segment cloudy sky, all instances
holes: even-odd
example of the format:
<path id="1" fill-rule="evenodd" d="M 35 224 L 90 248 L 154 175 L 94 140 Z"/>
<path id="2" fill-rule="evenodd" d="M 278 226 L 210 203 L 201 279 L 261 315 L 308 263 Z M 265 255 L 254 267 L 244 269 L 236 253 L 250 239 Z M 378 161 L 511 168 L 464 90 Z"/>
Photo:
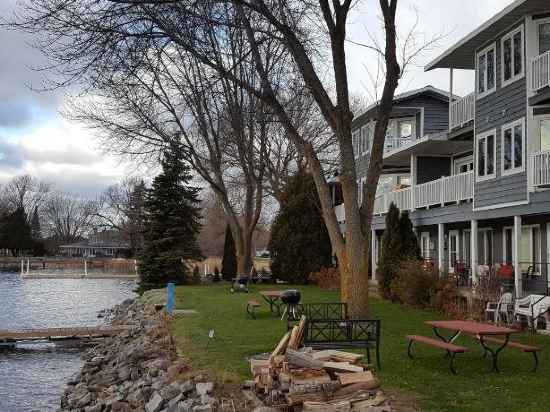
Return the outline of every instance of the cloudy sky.
<path id="1" fill-rule="evenodd" d="M 36 92 L 28 87 L 41 88 L 44 74 L 31 69 L 43 65 L 44 61 L 39 52 L 28 46 L 29 38 L 19 33 L 4 31 L 0 28 L 0 184 L 16 174 L 28 173 L 54 183 L 61 189 L 83 194 L 93 195 L 108 185 L 118 180 L 126 173 L 133 173 L 135 169 L 130 165 L 125 165 L 103 153 L 93 134 L 77 124 L 68 122 L 59 113 L 66 98 L 66 91 Z M 426 51 L 409 69 L 400 86 L 400 92 L 430 84 L 448 90 L 448 71 L 440 70 L 424 73 L 423 66 L 462 37 L 510 3 L 512 0 L 467 0 L 453 1 L 431 0 L 399 0 L 398 25 L 402 33 L 406 33 L 414 24 L 418 16 L 418 41 L 444 35 L 436 46 Z M 364 47 L 349 44 L 347 52 L 350 70 L 350 81 L 354 95 L 372 96 L 372 76 L 376 71 L 376 57 Z M 371 38 L 382 38 L 378 10 L 378 0 L 363 0 L 356 6 L 350 19 L 349 38 L 355 42 L 372 44 Z M 467 72 L 456 75 L 455 93 L 466 94 L 473 90 L 473 75 Z M 17 0 L 0 0 L 0 16 L 10 16 L 16 6 Z"/>

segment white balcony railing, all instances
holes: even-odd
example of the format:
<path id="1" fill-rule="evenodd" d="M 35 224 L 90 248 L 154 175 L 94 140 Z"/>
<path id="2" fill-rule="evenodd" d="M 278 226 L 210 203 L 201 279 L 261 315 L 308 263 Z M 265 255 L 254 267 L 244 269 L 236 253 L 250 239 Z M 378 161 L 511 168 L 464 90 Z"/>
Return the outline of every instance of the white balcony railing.
<path id="1" fill-rule="evenodd" d="M 550 152 L 540 152 L 536 153 L 533 153 L 529 155 L 528 169 L 530 186 L 535 187 L 550 187 Z"/>
<path id="2" fill-rule="evenodd" d="M 472 93 L 458 100 L 452 102 L 450 108 L 450 122 L 449 126 L 450 130 L 461 127 L 474 119 L 475 113 L 475 95 L 476 94 Z"/>
<path id="3" fill-rule="evenodd" d="M 472 199 L 474 187 L 474 176 L 473 171 L 468 172 L 435 180 L 427 183 L 396 191 L 385 193 L 375 199 L 374 214 L 383 214 L 387 212 L 392 201 L 400 210 L 408 210 L 452 203 Z"/>
<path id="4" fill-rule="evenodd" d="M 532 90 L 536 91 L 547 86 L 550 86 L 550 50 L 544 53 L 533 58 L 531 66 L 532 74 Z"/>

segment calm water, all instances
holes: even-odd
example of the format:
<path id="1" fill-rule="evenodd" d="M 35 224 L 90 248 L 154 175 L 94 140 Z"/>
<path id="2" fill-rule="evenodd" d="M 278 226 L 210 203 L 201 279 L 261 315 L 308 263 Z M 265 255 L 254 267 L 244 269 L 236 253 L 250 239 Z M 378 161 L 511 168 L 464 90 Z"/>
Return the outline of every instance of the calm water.
<path id="1" fill-rule="evenodd" d="M 99 324 L 103 321 L 97 318 L 98 311 L 111 307 L 129 297 L 133 297 L 134 282 L 125 280 L 46 279 L 42 280 L 20 279 L 17 274 L 0 273 L 0 329 L 42 328 L 51 327 L 90 326 Z M 52 411 L 57 409 L 67 380 L 80 369 L 80 360 L 78 352 L 53 346 L 48 344 L 19 347 L 14 351 L 0 351 L 0 412 Z"/>

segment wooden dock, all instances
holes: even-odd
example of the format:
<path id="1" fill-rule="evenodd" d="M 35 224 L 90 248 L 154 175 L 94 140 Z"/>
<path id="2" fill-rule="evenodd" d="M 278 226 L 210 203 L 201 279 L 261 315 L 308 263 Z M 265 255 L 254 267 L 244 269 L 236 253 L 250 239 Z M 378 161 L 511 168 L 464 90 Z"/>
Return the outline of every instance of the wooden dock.
<path id="1" fill-rule="evenodd" d="M 0 330 L 0 343 L 11 344 L 19 342 L 42 341 L 54 341 L 80 339 L 90 339 L 107 337 L 112 336 L 132 328 L 131 326 L 101 326 L 99 327 L 84 327 L 62 328 L 33 329 L 23 330 Z"/>

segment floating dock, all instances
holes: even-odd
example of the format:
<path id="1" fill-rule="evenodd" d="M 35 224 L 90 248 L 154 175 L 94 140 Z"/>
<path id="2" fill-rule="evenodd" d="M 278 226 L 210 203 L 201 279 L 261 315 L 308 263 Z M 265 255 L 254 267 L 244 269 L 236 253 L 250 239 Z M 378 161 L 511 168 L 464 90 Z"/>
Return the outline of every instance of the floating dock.
<path id="1" fill-rule="evenodd" d="M 108 337 L 131 329 L 131 326 L 100 326 L 96 327 L 83 327 L 61 328 L 32 329 L 24 330 L 0 330 L 0 345 L 11 345 L 22 342 L 45 341 L 56 341 L 82 339 L 91 339 Z"/>
<path id="2" fill-rule="evenodd" d="M 138 276 L 134 274 L 123 274 L 119 275 L 115 274 L 96 274 L 90 273 L 86 274 L 64 273 L 22 273 L 21 276 L 24 279 L 104 279 L 137 280 Z"/>

